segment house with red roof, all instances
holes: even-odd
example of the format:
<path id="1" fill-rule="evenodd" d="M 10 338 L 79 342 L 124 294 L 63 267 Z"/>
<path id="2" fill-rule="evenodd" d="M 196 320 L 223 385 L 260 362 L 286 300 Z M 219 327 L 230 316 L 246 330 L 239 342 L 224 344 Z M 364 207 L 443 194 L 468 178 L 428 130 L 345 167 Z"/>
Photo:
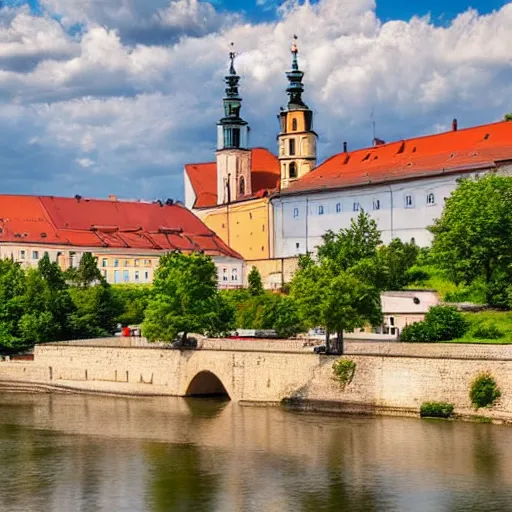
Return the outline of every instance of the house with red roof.
<path id="1" fill-rule="evenodd" d="M 36 266 L 45 253 L 64 270 L 78 265 L 83 254 L 89 252 L 97 257 L 100 269 L 108 283 L 151 283 L 161 254 L 177 250 L 187 253 L 199 251 L 211 256 L 217 266 L 220 287 L 237 287 L 242 285 L 244 276 L 244 262 L 241 256 L 229 247 L 197 217 L 183 206 L 169 202 L 165 204 L 158 202 L 120 201 L 113 195 L 108 200 L 90 199 L 77 196 L 73 198 L 46 196 L 14 195 L 0 195 L 0 257 L 13 259 L 22 263 L 26 267 Z"/>
<path id="2" fill-rule="evenodd" d="M 377 139 L 372 147 L 349 151 L 345 146 L 344 151 L 331 157 L 272 198 L 274 222 L 274 256 L 278 258 L 289 257 L 315 251 L 327 229 L 337 231 L 350 226 L 351 220 L 364 210 L 376 221 L 385 244 L 397 237 L 406 242 L 413 240 L 420 246 L 428 246 L 431 242 L 431 235 L 427 228 L 441 215 L 446 198 L 454 191 L 460 178 L 476 177 L 489 172 L 512 173 L 512 122 L 506 121 L 460 129 L 455 119 L 451 131 L 387 143 Z"/>

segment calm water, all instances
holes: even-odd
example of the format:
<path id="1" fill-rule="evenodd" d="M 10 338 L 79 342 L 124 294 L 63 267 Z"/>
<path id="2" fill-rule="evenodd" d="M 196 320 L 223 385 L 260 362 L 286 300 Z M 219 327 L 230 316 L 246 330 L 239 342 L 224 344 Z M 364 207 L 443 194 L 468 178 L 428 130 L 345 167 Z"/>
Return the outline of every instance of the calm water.
<path id="1" fill-rule="evenodd" d="M 276 408 L 244 408 L 231 403 L 170 398 L 139 399 L 84 396 L 0 394 L 0 511 L 156 511 L 366 511 L 512 511 L 512 427 L 393 418 L 359 419 L 289 413 Z"/>

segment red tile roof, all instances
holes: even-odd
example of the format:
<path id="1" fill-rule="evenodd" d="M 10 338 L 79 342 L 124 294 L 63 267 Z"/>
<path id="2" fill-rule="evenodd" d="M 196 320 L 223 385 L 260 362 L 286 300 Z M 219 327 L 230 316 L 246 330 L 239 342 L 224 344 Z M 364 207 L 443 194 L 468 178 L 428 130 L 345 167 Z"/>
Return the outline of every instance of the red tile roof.
<path id="1" fill-rule="evenodd" d="M 253 148 L 251 160 L 251 175 L 252 195 L 243 198 L 261 197 L 263 191 L 271 191 L 279 188 L 280 174 L 280 166 L 277 157 L 265 148 Z M 217 175 L 216 162 L 208 162 L 210 163 L 187 164 L 185 168 L 193 188 L 196 195 L 195 208 L 205 208 L 217 205 Z"/>
<path id="2" fill-rule="evenodd" d="M 65 245 L 88 248 L 112 248 L 159 252 L 177 249 L 185 251 L 201 250 L 213 256 L 226 256 L 241 258 L 239 254 L 232 250 L 199 219 L 191 212 L 178 204 L 161 206 L 157 203 L 151 203 L 103 200 L 82 198 L 81 199 L 45 196 L 0 195 L 0 242 Z"/>
<path id="3" fill-rule="evenodd" d="M 495 167 L 497 162 L 512 160 L 512 122 L 501 122 L 454 131 L 399 141 L 345 153 L 340 153 L 328 159 L 308 174 L 291 185 L 280 193 L 289 194 L 329 189 L 359 186 L 425 177 L 431 175 L 453 172 L 462 172 L 477 169 L 487 169 Z"/>

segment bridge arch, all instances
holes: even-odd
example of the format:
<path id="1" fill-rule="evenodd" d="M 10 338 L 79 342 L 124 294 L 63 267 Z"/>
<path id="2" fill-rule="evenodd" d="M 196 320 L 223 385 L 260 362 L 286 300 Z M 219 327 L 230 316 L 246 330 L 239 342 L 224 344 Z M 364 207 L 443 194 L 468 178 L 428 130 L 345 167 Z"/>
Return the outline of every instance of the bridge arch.
<path id="1" fill-rule="evenodd" d="M 202 397 L 211 396 L 224 397 L 230 399 L 229 394 L 221 380 L 213 373 L 207 370 L 203 370 L 196 374 L 190 382 L 187 388 L 185 395 L 194 397 Z"/>

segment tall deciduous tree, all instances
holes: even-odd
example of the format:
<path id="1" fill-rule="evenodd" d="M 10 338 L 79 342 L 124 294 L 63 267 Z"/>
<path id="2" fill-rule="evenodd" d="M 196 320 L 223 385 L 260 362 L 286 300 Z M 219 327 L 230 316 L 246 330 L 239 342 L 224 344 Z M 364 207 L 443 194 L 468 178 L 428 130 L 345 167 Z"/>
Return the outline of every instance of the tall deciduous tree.
<path id="1" fill-rule="evenodd" d="M 291 283 L 291 295 L 295 301 L 300 315 L 307 327 L 323 327 L 326 332 L 326 351 L 330 353 L 330 335 L 337 334 L 338 352 L 343 352 L 343 331 L 349 331 L 367 324 L 376 325 L 382 321 L 382 316 L 379 290 L 347 271 L 339 271 L 336 265 L 328 260 L 324 260 L 318 264 L 311 263 L 296 273 Z"/>
<path id="2" fill-rule="evenodd" d="M 507 289 L 512 277 L 512 178 L 499 175 L 487 175 L 481 179 L 462 179 L 457 188 L 447 200 L 442 215 L 430 229 L 434 236 L 432 254 L 439 266 L 444 269 L 455 282 L 469 284 L 478 279 L 485 283 L 488 303 L 497 306 L 507 305 Z"/>
<path id="3" fill-rule="evenodd" d="M 72 268 L 67 271 L 68 277 L 73 285 L 83 289 L 99 283 L 103 283 L 104 279 L 98 267 L 97 258 L 89 252 L 83 254 L 77 269 Z"/>
<path id="4" fill-rule="evenodd" d="M 356 219 L 352 219 L 350 227 L 346 229 L 342 229 L 338 232 L 328 231 L 324 234 L 322 245 L 318 246 L 318 257 L 320 261 L 326 259 L 334 263 L 339 270 L 347 270 L 363 260 L 377 258 L 377 247 L 382 243 L 380 233 L 375 220 L 362 210 Z"/>
<path id="5" fill-rule="evenodd" d="M 212 259 L 206 255 L 195 253 L 188 255 L 177 252 L 173 252 L 161 257 L 159 266 L 155 273 L 152 296 L 147 307 L 142 328 L 144 335 L 151 341 L 174 341 L 180 332 L 185 342 L 188 333 L 208 334 L 217 334 L 225 332 L 232 327 L 233 315 L 233 310 L 224 300 L 217 290 L 217 272 Z"/>

